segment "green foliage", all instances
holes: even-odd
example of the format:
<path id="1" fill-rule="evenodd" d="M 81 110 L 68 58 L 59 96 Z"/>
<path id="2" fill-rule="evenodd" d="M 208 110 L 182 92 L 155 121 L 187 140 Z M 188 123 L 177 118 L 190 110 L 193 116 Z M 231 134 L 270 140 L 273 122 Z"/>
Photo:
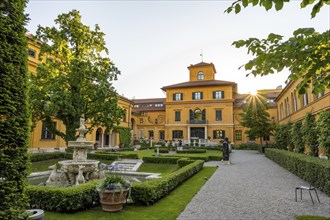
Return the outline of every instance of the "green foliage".
<path id="1" fill-rule="evenodd" d="M 194 162 L 162 178 L 148 181 L 141 183 L 134 183 L 132 187 L 132 198 L 135 203 L 143 204 L 148 205 L 156 202 L 168 194 L 174 189 L 189 178 L 200 171 L 203 167 L 204 161 L 194 161 Z"/>
<path id="2" fill-rule="evenodd" d="M 274 136 L 276 144 L 275 145 L 276 148 L 281 149 L 286 149 L 284 150 L 290 149 L 293 145 L 292 141 L 291 140 L 291 123 L 284 125 L 277 125 L 275 128 L 275 132 Z"/>
<path id="3" fill-rule="evenodd" d="M 119 154 L 103 153 L 96 153 L 92 154 L 88 154 L 87 157 L 89 159 L 97 159 L 112 160 L 112 161 L 117 160 L 121 157 L 120 156 Z"/>
<path id="4" fill-rule="evenodd" d="M 320 148 L 325 148 L 328 156 L 330 155 L 330 111 L 325 111 L 320 113 L 319 118 L 317 122 L 318 139 L 317 140 Z"/>
<path id="5" fill-rule="evenodd" d="M 169 155 L 168 157 L 186 158 L 189 158 L 193 160 L 199 160 L 208 161 L 210 160 L 210 156 L 208 155 L 203 155 L 187 154 L 175 154 L 173 155 Z M 166 157 L 168 156 L 163 156 Z"/>
<path id="6" fill-rule="evenodd" d="M 187 153 L 196 153 L 197 154 L 202 153 L 206 153 L 206 149 L 183 149 L 185 150 L 180 150 L 179 152 L 179 150 L 176 152 L 182 154 Z"/>
<path id="7" fill-rule="evenodd" d="M 95 189 L 96 185 L 99 181 L 90 181 L 88 183 L 70 187 L 30 186 L 27 187 L 27 194 L 29 198 L 29 203 L 31 208 L 40 208 L 48 211 L 65 212 L 74 212 L 91 208 L 99 204 L 99 197 L 98 193 Z"/>
<path id="8" fill-rule="evenodd" d="M 108 57 L 103 57 L 102 54 L 108 54 L 104 37 L 104 35 L 97 24 L 94 30 L 82 23 L 80 14 L 77 10 L 73 10 L 66 14 L 61 14 L 55 21 L 57 27 L 43 27 L 39 26 L 36 35 L 36 39 L 42 41 L 39 57 L 41 58 L 46 56 L 52 58 L 37 66 L 37 74 L 31 74 L 31 104 L 33 116 L 33 122 L 41 120 L 45 121 L 49 130 L 53 133 L 61 137 L 67 142 L 75 139 L 76 130 L 79 126 L 79 120 L 82 114 L 88 123 L 90 130 L 98 126 L 105 127 L 107 133 L 115 125 L 120 123 L 120 119 L 125 112 L 117 105 L 118 97 L 112 83 L 120 72 L 110 60 Z M 66 131 L 62 132 L 53 126 L 52 119 L 54 117 L 60 119 L 66 127 Z"/>
<path id="9" fill-rule="evenodd" d="M 326 160 L 322 160 L 318 158 L 286 151 L 277 149 L 266 149 L 265 155 L 269 158 L 277 163 L 281 166 L 308 182 L 310 182 L 316 176 L 316 183 L 313 185 L 328 195 L 330 195 L 330 181 L 329 183 L 330 175 L 330 163 Z"/>
<path id="10" fill-rule="evenodd" d="M 305 215 L 300 215 L 302 216 L 298 216 L 297 215 L 296 220 L 330 220 L 330 218 L 321 216 L 317 216 Z"/>
<path id="11" fill-rule="evenodd" d="M 122 152 L 120 153 L 119 153 L 121 158 L 134 159 L 139 159 L 138 154 L 135 152 Z"/>
<path id="12" fill-rule="evenodd" d="M 317 135 L 316 124 L 314 116 L 313 116 L 309 111 L 305 116 L 302 127 L 303 139 L 305 145 L 309 147 L 310 150 L 312 155 L 314 155 L 315 150 L 315 146 L 317 143 Z"/>
<path id="13" fill-rule="evenodd" d="M 298 121 L 294 122 L 291 128 L 291 133 L 290 131 L 291 139 L 291 140 L 293 144 L 295 153 L 296 152 L 303 153 L 304 151 L 304 146 L 302 129 L 302 123 L 301 121 Z"/>
<path id="14" fill-rule="evenodd" d="M 271 135 L 271 131 L 273 130 L 273 125 L 270 121 L 269 117 L 270 117 L 269 113 L 267 111 L 267 104 L 264 97 L 260 95 L 255 95 L 257 96 L 249 96 L 246 101 L 247 101 L 245 107 L 244 105 L 243 111 L 240 115 L 242 119 L 240 123 L 245 127 L 249 129 L 245 131 L 245 132 L 251 140 L 253 140 L 257 138 L 260 138 L 260 144 L 262 144 L 262 141 L 263 137 Z"/>
<path id="15" fill-rule="evenodd" d="M 129 145 L 131 142 L 131 137 L 130 128 L 126 127 L 118 126 L 114 126 L 114 131 L 118 132 L 119 134 L 120 143 L 122 144 Z"/>
<path id="16" fill-rule="evenodd" d="M 267 11 L 271 9 L 274 5 L 276 11 L 282 10 L 284 3 L 288 3 L 291 1 L 289 0 L 236 0 L 230 7 L 225 10 L 225 12 L 230 13 L 234 10 L 236 15 L 237 14 L 241 11 L 241 7 L 245 8 L 250 5 L 254 6 L 258 5 L 265 8 Z M 329 5 L 330 1 L 328 0 L 317 0 L 319 1 L 311 0 L 301 0 L 301 1 L 300 5 L 302 9 L 310 5 L 313 5 L 311 15 L 313 19 L 316 15 L 325 4 Z"/>
<path id="17" fill-rule="evenodd" d="M 161 147 L 163 148 L 159 148 L 159 153 L 169 153 L 169 148 L 165 147 Z M 154 149 L 154 152 L 157 152 L 157 149 Z"/>
<path id="18" fill-rule="evenodd" d="M 258 150 L 258 146 L 260 145 L 257 144 L 240 144 L 236 146 L 235 149 L 238 150 Z"/>
<path id="19" fill-rule="evenodd" d="M 301 28 L 294 31 L 293 35 L 294 36 L 283 42 L 283 36 L 270 33 L 267 39 L 263 39 L 251 38 L 247 40 L 239 40 L 232 43 L 238 48 L 245 46 L 248 48 L 248 53 L 250 53 L 256 57 L 244 65 L 244 67 L 247 71 L 251 71 L 248 75 L 250 74 L 263 76 L 277 72 L 280 72 L 287 67 L 291 73 L 289 77 L 292 80 L 302 79 L 302 80 L 297 87 L 298 94 L 304 94 L 312 83 L 313 89 L 313 93 L 316 95 L 321 92 L 325 92 L 325 88 L 330 88 L 330 75 L 326 73 L 330 72 L 330 64 L 326 61 L 330 59 L 330 51 L 329 53 L 330 44 L 328 38 L 330 31 L 319 33 L 312 28 Z"/>
<path id="20" fill-rule="evenodd" d="M 130 182 L 121 176 L 117 175 L 111 175 L 113 176 L 108 176 L 99 183 L 96 186 L 97 191 L 101 192 L 105 190 L 125 189 L 127 189 L 131 187 Z"/>
<path id="21" fill-rule="evenodd" d="M 25 218 L 24 213 L 27 201 L 25 194 L 25 189 L 26 177 L 28 173 L 28 160 L 27 149 L 29 141 L 29 126 L 30 114 L 27 103 L 28 99 L 27 84 L 28 75 L 27 60 L 27 40 L 25 36 L 26 30 L 24 27 L 28 18 L 23 12 L 28 1 L 24 0 L 10 1 L 12 0 L 2 0 L 0 4 L 0 64 L 1 68 L 0 77 L 0 168 L 0 213 L 1 219 L 20 219 Z"/>
<path id="22" fill-rule="evenodd" d="M 177 160 L 181 159 L 177 157 L 164 157 L 158 156 L 160 157 L 143 157 L 143 161 L 146 163 L 167 164 L 177 164 Z"/>
<path id="23" fill-rule="evenodd" d="M 283 36 L 271 33 L 267 39 L 250 38 L 247 40 L 239 40 L 232 43 L 238 48 L 246 46 L 249 55 L 251 53 L 255 57 L 239 68 L 244 67 L 247 71 L 251 71 L 248 75 L 252 74 L 255 76 L 259 75 L 262 76 L 275 73 L 280 72 L 284 69 L 288 68 L 291 73 L 289 77 L 292 80 L 302 79 L 297 86 L 297 90 L 300 94 L 304 94 L 311 84 L 315 95 L 321 92 L 325 92 L 325 88 L 330 88 L 330 74 L 329 76 L 330 66 L 328 60 L 330 60 L 330 53 L 329 30 L 322 33 L 315 32 L 314 28 L 301 28 L 294 31 L 293 36 L 283 42 Z M 277 11 L 282 9 L 284 4 L 291 0 L 237 0 L 225 11 L 230 14 L 234 9 L 236 14 L 240 12 L 242 5 L 245 9 L 248 5 L 258 5 L 265 8 L 267 11 L 274 6 Z M 301 0 L 301 9 L 307 6 L 314 5 L 311 13 L 313 19 L 325 4 L 330 5 L 330 0 Z"/>
<path id="24" fill-rule="evenodd" d="M 182 158 L 178 160 L 177 159 L 177 163 L 180 168 L 184 167 L 185 166 L 194 162 L 195 161 L 188 158 Z"/>

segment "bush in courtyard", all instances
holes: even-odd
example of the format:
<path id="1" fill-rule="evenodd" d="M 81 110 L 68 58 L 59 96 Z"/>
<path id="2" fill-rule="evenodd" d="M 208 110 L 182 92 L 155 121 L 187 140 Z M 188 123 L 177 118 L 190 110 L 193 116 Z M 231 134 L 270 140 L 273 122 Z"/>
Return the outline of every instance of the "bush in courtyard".
<path id="1" fill-rule="evenodd" d="M 330 163 L 326 160 L 322 160 L 318 158 L 292 152 L 276 149 L 266 149 L 265 155 L 270 159 L 277 163 L 281 166 L 308 182 L 311 182 L 312 178 L 316 176 L 316 181 L 314 185 L 316 187 L 328 195 L 330 195 Z"/>
<path id="2" fill-rule="evenodd" d="M 169 148 L 163 147 L 161 148 L 159 148 L 159 153 L 169 153 Z M 154 152 L 157 152 L 157 149 L 154 149 Z"/>
<path id="3" fill-rule="evenodd" d="M 186 153 L 190 153 L 194 154 L 194 153 L 198 154 L 202 153 L 206 153 L 206 149 L 185 149 L 183 150 L 177 150 L 177 153 L 182 153 L 182 154 Z"/>
<path id="4" fill-rule="evenodd" d="M 99 197 L 98 192 L 94 189 L 99 180 L 95 181 L 91 181 L 85 184 L 77 185 L 79 186 L 65 187 L 43 186 L 28 186 L 26 191 L 29 198 L 29 204 L 30 208 L 38 208 L 43 209 L 48 211 L 65 212 L 74 212 L 91 208 L 99 204 Z"/>
<path id="5" fill-rule="evenodd" d="M 317 123 L 318 139 L 317 139 L 319 146 L 319 148 L 323 148 L 325 149 L 328 156 L 330 156 L 330 112 L 328 111 L 326 112 L 321 112 L 318 120 Z"/>
<path id="6" fill-rule="evenodd" d="M 308 147 L 310 151 L 310 155 L 315 155 L 315 147 L 317 143 L 317 132 L 315 119 L 312 113 L 308 112 L 305 117 L 303 123 L 302 127 L 303 139 L 305 146 L 307 146 Z"/>
<path id="7" fill-rule="evenodd" d="M 161 178 L 148 181 L 141 183 L 133 183 L 132 189 L 132 198 L 135 203 L 147 205 L 151 204 L 156 202 L 168 194 L 174 189 L 185 181 L 192 176 L 200 171 L 203 167 L 204 161 L 199 161 L 199 160 L 187 165 L 180 169 L 166 176 Z"/>
<path id="8" fill-rule="evenodd" d="M 180 159 L 181 158 L 175 157 L 164 157 L 158 156 L 160 157 L 143 157 L 143 161 L 146 163 L 150 163 L 165 164 L 175 164 L 178 162 L 176 161 Z"/>
<path id="9" fill-rule="evenodd" d="M 275 141 L 275 145 L 274 147 L 279 149 L 290 150 L 290 148 L 292 152 L 292 148 L 293 144 L 291 141 L 291 123 L 284 125 L 277 125 L 275 129 L 275 133 L 274 135 Z"/>
<path id="10" fill-rule="evenodd" d="M 1 29 L 0 36 L 0 64 L 1 68 L 0 85 L 0 176 L 0 219 L 20 219 L 25 217 L 21 215 L 23 213 L 27 202 L 27 198 L 24 194 L 26 178 L 28 171 L 28 159 L 27 150 L 29 141 L 30 113 L 28 110 L 28 91 L 27 40 L 25 36 L 26 31 L 25 26 L 28 17 L 23 13 L 27 2 L 28 1 L 24 0 L 9 1 L 11 0 L 2 0 L 0 6 L 0 25 Z"/>
<path id="11" fill-rule="evenodd" d="M 195 161 L 188 158 L 182 158 L 178 160 L 177 159 L 177 163 L 180 168 L 184 167 L 185 166 L 194 162 Z"/>
<path id="12" fill-rule="evenodd" d="M 302 130 L 301 132 L 302 123 L 301 121 L 298 121 L 294 122 L 291 128 L 290 134 L 291 136 L 291 140 L 293 144 L 295 153 L 296 152 L 302 153 L 304 152 L 304 148 L 303 135 Z"/>

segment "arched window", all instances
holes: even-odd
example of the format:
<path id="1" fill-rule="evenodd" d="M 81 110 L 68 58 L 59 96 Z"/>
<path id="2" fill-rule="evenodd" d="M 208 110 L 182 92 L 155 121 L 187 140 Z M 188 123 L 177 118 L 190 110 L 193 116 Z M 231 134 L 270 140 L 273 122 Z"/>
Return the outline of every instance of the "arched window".
<path id="1" fill-rule="evenodd" d="M 194 112 L 194 120 L 202 120 L 202 111 L 200 109 L 196 109 Z"/>
<path id="2" fill-rule="evenodd" d="M 198 71 L 198 80 L 204 80 L 204 72 L 200 71 L 199 73 Z"/>

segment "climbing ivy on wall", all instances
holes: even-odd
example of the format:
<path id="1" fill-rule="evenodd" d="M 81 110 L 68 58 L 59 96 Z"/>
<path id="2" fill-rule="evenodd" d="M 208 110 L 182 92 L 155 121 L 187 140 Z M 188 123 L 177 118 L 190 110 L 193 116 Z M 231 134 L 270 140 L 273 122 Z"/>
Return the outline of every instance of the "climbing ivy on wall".
<path id="1" fill-rule="evenodd" d="M 25 185 L 27 173 L 28 163 L 27 149 L 29 137 L 29 117 L 27 103 L 27 39 L 25 36 L 26 30 L 24 27 L 28 17 L 24 13 L 24 9 L 26 5 L 26 0 L 2 0 L 0 6 L 0 64 L 1 68 L 0 77 L 0 168 L 0 219 L 23 219 L 27 201 L 25 194 Z"/>
<path id="2" fill-rule="evenodd" d="M 130 129 L 126 127 L 118 126 L 114 126 L 114 131 L 118 132 L 119 134 L 120 143 L 122 144 L 129 145 L 131 141 L 131 136 Z"/>

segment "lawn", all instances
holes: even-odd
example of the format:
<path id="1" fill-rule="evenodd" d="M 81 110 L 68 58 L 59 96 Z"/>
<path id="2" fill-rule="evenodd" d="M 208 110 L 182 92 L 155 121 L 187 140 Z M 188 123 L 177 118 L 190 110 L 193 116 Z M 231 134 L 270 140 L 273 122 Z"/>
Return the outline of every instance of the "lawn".
<path id="1" fill-rule="evenodd" d="M 111 219 L 122 220 L 133 219 L 145 220 L 143 219 L 152 220 L 175 220 L 179 214 L 183 211 L 186 206 L 194 196 L 211 176 L 212 176 L 216 169 L 215 167 L 204 167 L 200 172 L 196 174 L 174 190 L 168 195 L 153 205 L 147 206 L 126 205 L 122 211 L 117 213 L 111 213 L 103 212 L 100 207 L 84 211 L 79 212 L 74 214 L 66 214 L 50 212 L 46 212 L 45 217 L 48 220 L 70 220 L 74 219 L 85 220 L 100 220 Z"/>
<path id="2" fill-rule="evenodd" d="M 59 162 L 59 161 L 68 160 L 67 158 L 58 158 L 54 159 L 50 159 L 41 161 L 33 162 L 31 164 L 30 169 L 30 173 L 43 171 L 47 171 L 50 170 L 48 167 L 55 164 Z M 114 161 L 110 160 L 106 160 L 102 159 L 98 161 L 102 162 L 100 163 L 110 164 Z"/>
<path id="3" fill-rule="evenodd" d="M 330 220 L 330 218 L 319 216 L 298 216 L 297 215 L 296 220 Z"/>
<path id="4" fill-rule="evenodd" d="M 157 173 L 161 173 L 163 175 L 169 174 L 179 169 L 179 166 L 175 164 L 161 164 L 147 163 L 143 163 L 139 169 L 138 172 L 144 172 Z"/>

